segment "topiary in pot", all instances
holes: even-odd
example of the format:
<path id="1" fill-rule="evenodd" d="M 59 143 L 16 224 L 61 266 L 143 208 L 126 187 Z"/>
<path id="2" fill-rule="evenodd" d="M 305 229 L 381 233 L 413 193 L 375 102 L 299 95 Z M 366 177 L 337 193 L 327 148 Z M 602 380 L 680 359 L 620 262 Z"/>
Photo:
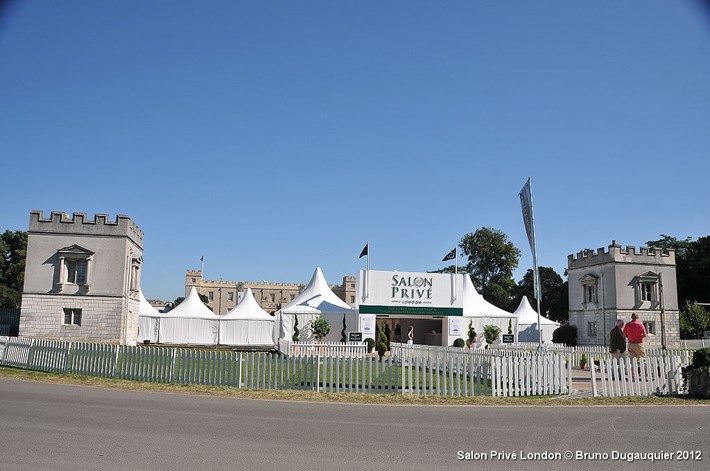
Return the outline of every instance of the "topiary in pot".
<path id="1" fill-rule="evenodd" d="M 710 397 L 710 347 L 706 347 L 695 351 L 693 355 L 692 365 L 682 369 L 684 384 L 684 388 L 690 396 L 701 398 L 706 398 Z"/>
<path id="2" fill-rule="evenodd" d="M 294 324 L 292 340 L 295 344 L 299 341 L 299 337 L 300 331 L 298 327 L 298 318 L 296 315 Z"/>
<path id="3" fill-rule="evenodd" d="M 367 337 L 364 341 L 366 343 L 367 347 L 367 353 L 371 353 L 373 350 L 375 346 L 375 340 L 372 338 Z"/>
<path id="4" fill-rule="evenodd" d="M 453 343 L 453 347 L 462 348 L 465 346 L 465 342 L 463 339 L 459 338 L 456 338 Z"/>
<path id="5" fill-rule="evenodd" d="M 582 353 L 582 355 L 580 359 L 580 369 L 584 369 L 587 363 L 588 359 L 586 353 Z"/>
<path id="6" fill-rule="evenodd" d="M 488 345 L 492 345 L 498 338 L 500 333 L 500 328 L 496 326 L 492 325 L 484 325 L 484 334 L 486 341 Z"/>
<path id="7" fill-rule="evenodd" d="M 379 334 L 377 344 L 377 351 L 381 360 L 385 354 L 388 350 L 387 341 L 387 337 L 385 333 L 384 324 L 379 330 Z"/>

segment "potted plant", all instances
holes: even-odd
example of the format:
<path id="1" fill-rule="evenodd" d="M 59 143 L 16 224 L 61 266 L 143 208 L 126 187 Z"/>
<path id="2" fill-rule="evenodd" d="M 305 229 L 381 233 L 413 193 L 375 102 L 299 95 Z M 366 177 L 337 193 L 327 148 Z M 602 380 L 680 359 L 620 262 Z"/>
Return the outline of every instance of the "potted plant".
<path id="1" fill-rule="evenodd" d="M 580 369 L 585 369 L 588 359 L 586 353 L 583 352 L 580 359 Z"/>
<path id="2" fill-rule="evenodd" d="M 466 341 L 466 346 L 467 346 L 469 350 L 473 347 L 475 348 L 476 345 L 477 335 L 473 326 L 473 321 L 472 319 L 469 323 L 468 328 L 468 337 Z"/>
<path id="3" fill-rule="evenodd" d="M 387 341 L 387 337 L 385 333 L 384 324 L 383 322 L 383 326 L 379 330 L 379 334 L 377 344 L 377 350 L 380 360 L 384 357 L 385 354 L 388 350 Z"/>
<path id="4" fill-rule="evenodd" d="M 710 347 L 706 347 L 695 351 L 693 357 L 691 365 L 682 369 L 682 373 L 684 381 L 684 389 L 689 396 L 701 398 L 710 398 Z"/>
<path id="5" fill-rule="evenodd" d="M 367 346 L 367 354 L 372 353 L 375 347 L 375 340 L 372 338 L 369 337 L 364 340 Z"/>
<path id="6" fill-rule="evenodd" d="M 487 343 L 486 348 L 494 343 L 498 339 L 500 332 L 500 328 L 496 326 L 490 325 L 484 325 L 484 335 Z"/>
<path id="7" fill-rule="evenodd" d="M 453 347 L 462 348 L 465 346 L 465 341 L 461 338 L 456 338 L 453 343 Z"/>

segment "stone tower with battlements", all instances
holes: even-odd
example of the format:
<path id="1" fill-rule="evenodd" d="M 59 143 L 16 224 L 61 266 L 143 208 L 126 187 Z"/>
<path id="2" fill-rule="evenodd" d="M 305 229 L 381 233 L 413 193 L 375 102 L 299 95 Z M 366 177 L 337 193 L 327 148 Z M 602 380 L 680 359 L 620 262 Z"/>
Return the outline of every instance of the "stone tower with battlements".
<path id="1" fill-rule="evenodd" d="M 680 340 L 675 254 L 673 250 L 656 250 L 643 247 L 638 250 L 633 246 L 622 247 L 614 242 L 607 248 L 600 248 L 596 251 L 587 250 L 568 256 L 569 304 L 569 322 L 577 327 L 579 345 L 608 345 L 610 332 L 619 318 L 629 323 L 632 313 L 636 312 L 650 335 L 643 341 L 648 348 L 673 348 L 679 346 Z"/>
<path id="2" fill-rule="evenodd" d="M 42 211 L 30 211 L 27 253 L 19 332 L 21 336 L 78 341 L 93 341 L 135 345 L 137 339 L 140 279 L 143 247 L 143 231 L 127 216 L 119 215 L 112 221 L 106 214 L 98 214 L 89 220 L 85 213 L 75 213 L 70 217 L 62 212 L 52 212 L 50 218 L 45 218 Z"/>

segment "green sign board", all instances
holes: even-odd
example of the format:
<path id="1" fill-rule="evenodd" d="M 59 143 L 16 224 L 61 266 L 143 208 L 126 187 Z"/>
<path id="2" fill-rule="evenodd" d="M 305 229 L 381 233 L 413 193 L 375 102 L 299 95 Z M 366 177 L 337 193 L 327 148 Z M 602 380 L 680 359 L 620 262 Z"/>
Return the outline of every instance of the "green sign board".
<path id="1" fill-rule="evenodd" d="M 365 305 L 361 304 L 358 311 L 362 314 L 399 315 L 408 316 L 463 316 L 463 309 L 456 307 L 434 307 L 412 306 L 393 306 L 371 305 Z"/>

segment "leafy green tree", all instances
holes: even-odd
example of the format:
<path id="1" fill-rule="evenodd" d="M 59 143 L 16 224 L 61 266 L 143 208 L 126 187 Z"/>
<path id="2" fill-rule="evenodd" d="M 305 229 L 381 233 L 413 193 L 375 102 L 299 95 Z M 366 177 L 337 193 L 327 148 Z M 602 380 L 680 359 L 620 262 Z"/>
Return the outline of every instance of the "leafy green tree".
<path id="1" fill-rule="evenodd" d="M 541 314 L 555 321 L 564 322 L 568 321 L 568 285 L 556 271 L 551 267 L 539 267 L 542 293 L 541 310 Z M 527 296 L 529 301 L 535 309 L 536 305 L 534 294 L 533 270 L 529 269 L 526 273 L 521 281 L 517 284 L 515 291 L 516 302 L 514 303 L 516 308 L 523 296 Z"/>
<path id="2" fill-rule="evenodd" d="M 661 233 L 661 239 L 653 241 L 648 241 L 646 245 L 659 249 L 674 249 L 676 253 L 676 271 L 679 307 L 693 301 L 704 302 L 710 301 L 710 285 L 707 281 L 710 277 L 710 236 L 701 237 L 694 241 L 690 237 L 679 239 Z"/>
<path id="3" fill-rule="evenodd" d="M 521 253 L 508 238 L 506 234 L 498 230 L 486 227 L 482 227 L 471 233 L 465 235 L 458 244 L 467 262 L 462 271 L 469 273 L 474 285 L 489 302 L 503 309 L 510 310 L 512 306 L 512 296 L 515 285 L 513 278 L 513 272 L 518 265 L 519 258 Z"/>
<path id="4" fill-rule="evenodd" d="M 681 338 L 686 339 L 699 339 L 703 337 L 705 331 L 710 329 L 710 312 L 696 302 L 687 302 L 686 304 L 680 313 L 680 328 Z"/>
<path id="5" fill-rule="evenodd" d="M 27 232 L 6 230 L 4 233 L 0 234 L 0 307 L 6 307 L 13 308 L 20 307 L 24 281 L 25 263 L 27 247 Z"/>
<path id="6" fill-rule="evenodd" d="M 318 342 L 327 336 L 331 329 L 330 323 L 326 319 L 321 316 L 317 316 L 310 321 L 309 324 L 314 337 Z"/>

